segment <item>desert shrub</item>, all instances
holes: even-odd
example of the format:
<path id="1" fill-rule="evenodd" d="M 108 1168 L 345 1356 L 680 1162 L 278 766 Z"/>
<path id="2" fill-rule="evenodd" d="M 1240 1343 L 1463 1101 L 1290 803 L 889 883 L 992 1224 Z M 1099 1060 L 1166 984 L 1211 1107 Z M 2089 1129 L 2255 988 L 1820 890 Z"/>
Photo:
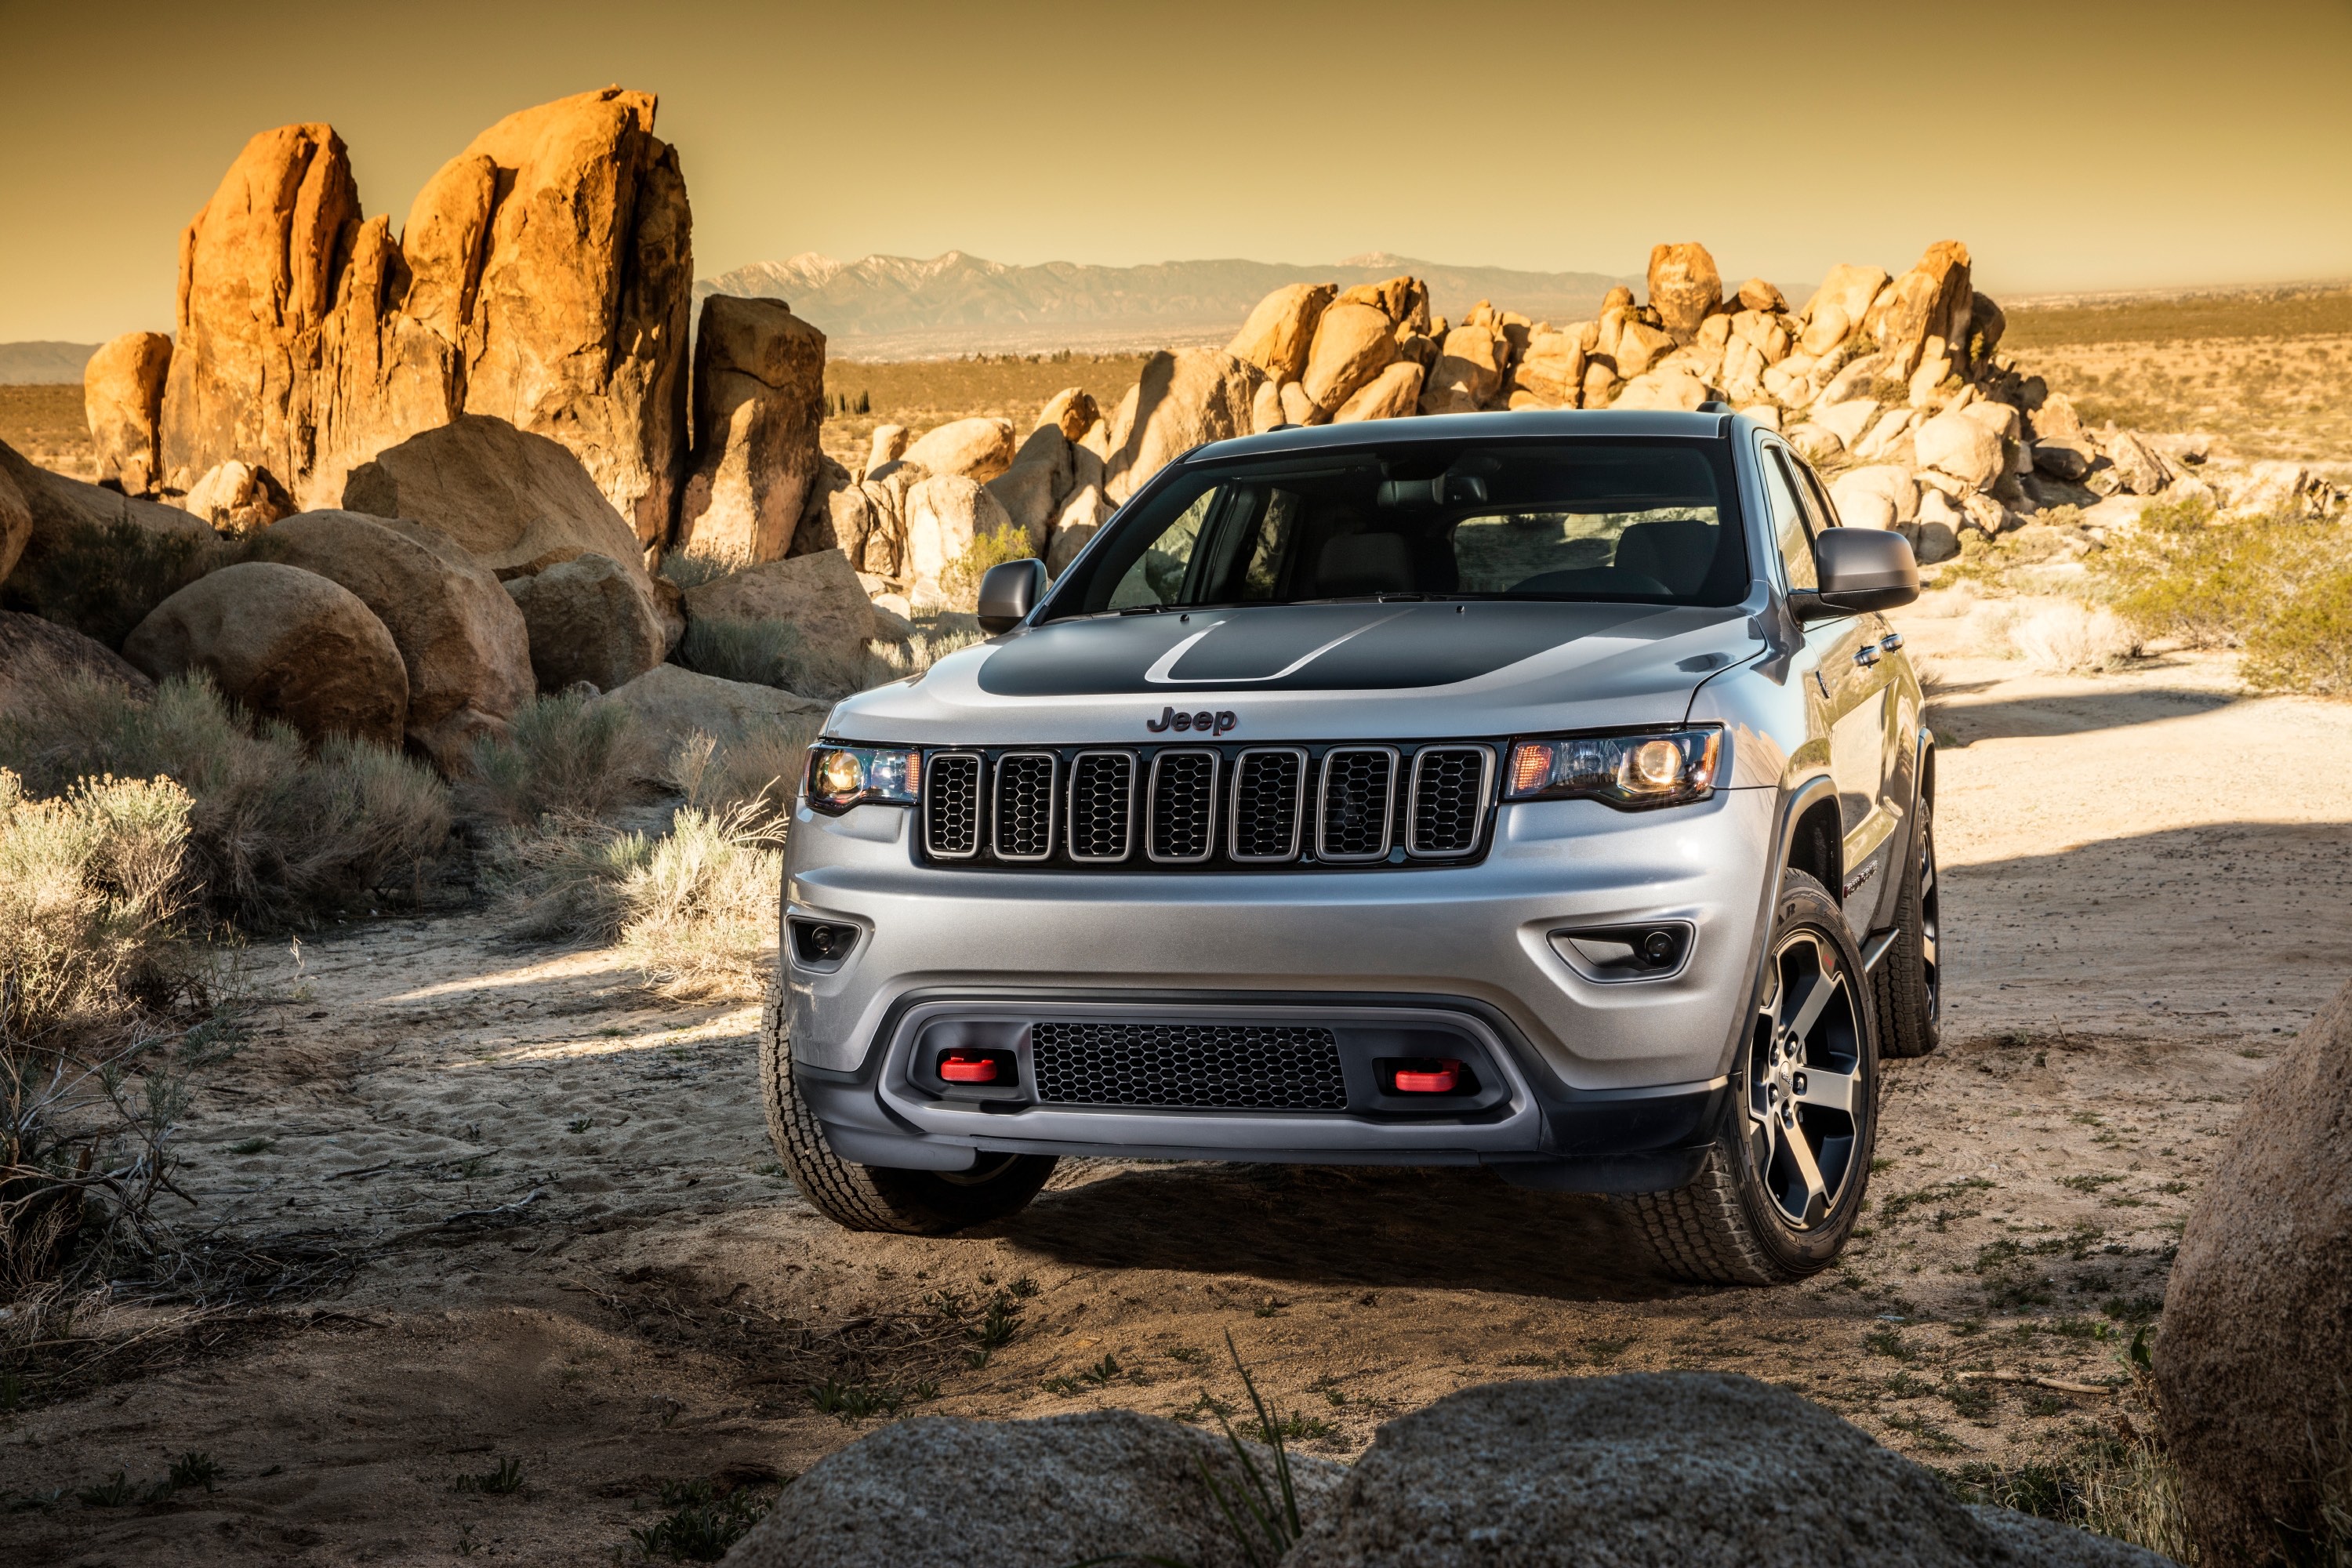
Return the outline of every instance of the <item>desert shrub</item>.
<path id="1" fill-rule="evenodd" d="M 2305 580 L 2289 598 L 2244 632 L 2242 674 L 2256 689 L 2300 691 L 2336 697 L 2352 696 L 2352 566 L 2320 572 Z"/>
<path id="2" fill-rule="evenodd" d="M 54 545 L 33 553 L 7 580 L 0 606 L 26 610 L 71 627 L 117 649 L 131 632 L 162 600 L 229 558 L 196 536 L 153 532 L 124 518 L 103 524 L 74 522 Z"/>
<path id="3" fill-rule="evenodd" d="M 1948 1478 L 1955 1492 L 1965 1501 L 2003 1507 L 2131 1542 L 2183 1563 L 2197 1561 L 2182 1510 L 2178 1472 L 2164 1453 L 2145 1443 L 2129 1443 L 2104 1437 L 2092 1440 L 2068 1455 L 2011 1468 L 1980 1463 L 1963 1467 Z"/>
<path id="4" fill-rule="evenodd" d="M 657 569 L 659 574 L 683 590 L 691 589 L 729 574 L 748 563 L 747 560 L 701 551 L 685 550 L 667 552 L 662 556 Z"/>
<path id="5" fill-rule="evenodd" d="M 973 628 L 915 634 L 905 645 L 875 645 L 878 657 L 888 668 L 890 679 L 923 675 L 941 658 L 983 640 L 983 634 Z"/>
<path id="6" fill-rule="evenodd" d="M 1980 656 L 2018 659 L 2034 669 L 2053 673 L 2092 672 L 2117 668 L 2141 654 L 2141 640 L 2126 620 L 2104 605 L 2087 605 L 2070 600 L 1966 600 L 1955 595 L 1953 603 L 1940 607 L 1963 617 L 1969 648 Z"/>
<path id="7" fill-rule="evenodd" d="M 529 827 L 548 815 L 593 819 L 608 814 L 635 795 L 645 760 L 628 710 L 616 703 L 599 703 L 585 695 L 569 692 L 535 698 L 516 715 L 506 736 L 480 736 L 473 752 L 474 771 L 460 793 L 468 812 L 511 826 Z"/>
<path id="8" fill-rule="evenodd" d="M 688 805 L 720 815 L 743 807 L 755 807 L 760 814 L 779 818 L 791 811 L 803 770 L 806 750 L 821 731 L 821 720 L 809 720 L 761 728 L 722 743 L 698 732 L 673 755 L 667 771 L 671 784 Z"/>
<path id="9" fill-rule="evenodd" d="M 223 698 L 205 675 L 169 677 L 150 698 L 100 677 L 75 676 L 41 689 L 0 720 L 0 764 L 18 770 L 29 792 L 54 795 L 89 777 L 167 777 L 192 797 L 183 874 L 186 894 L 242 926 L 268 928 L 307 924 L 404 879 L 415 879 L 446 848 L 451 823 L 449 793 L 430 768 L 372 743 L 333 737 L 311 752 L 290 727 L 255 721 Z"/>
<path id="10" fill-rule="evenodd" d="M 982 580 L 990 569 L 1005 563 L 1031 558 L 1036 554 L 1024 531 L 1010 524 L 979 535 L 971 546 L 947 565 L 939 577 L 943 595 L 950 605 L 968 614 L 975 610 Z"/>
<path id="11" fill-rule="evenodd" d="M 29 797 L 16 773 L 0 768 L 0 1300 L 49 1296 L 67 1249 L 92 1223 L 141 1217 L 163 1176 L 162 1143 L 181 1107 L 180 1083 L 154 1031 L 142 1026 L 150 1005 L 170 1001 L 178 947 L 174 928 L 194 801 L 172 780 L 88 779 L 49 800 Z M 12 1363 L 18 1346 L 0 1344 Z"/>

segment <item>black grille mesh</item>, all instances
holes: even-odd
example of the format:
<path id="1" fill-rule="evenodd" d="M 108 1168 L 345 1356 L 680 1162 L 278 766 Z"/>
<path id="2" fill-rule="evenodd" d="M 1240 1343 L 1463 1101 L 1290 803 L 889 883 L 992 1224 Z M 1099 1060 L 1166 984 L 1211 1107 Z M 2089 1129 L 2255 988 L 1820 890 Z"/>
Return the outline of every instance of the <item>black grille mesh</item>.
<path id="1" fill-rule="evenodd" d="M 1095 752 L 1080 755 L 1073 764 L 1068 816 L 1068 851 L 1074 859 L 1116 862 L 1128 857 L 1130 846 L 1135 757 L 1128 752 Z"/>
<path id="2" fill-rule="evenodd" d="M 1387 852 L 1392 807 L 1394 756 L 1386 751 L 1333 751 L 1325 758 L 1320 804 L 1318 853 L 1328 858 L 1375 858 Z"/>
<path id="3" fill-rule="evenodd" d="M 1146 1025 L 1037 1023 L 1032 1031 L 1033 1056 L 1040 1103 L 1208 1109 L 1339 1110 L 1346 1107 L 1346 1093 L 1335 1035 L 1321 1027 L 1180 1025 Z"/>
<path id="4" fill-rule="evenodd" d="M 1166 752 L 1155 759 L 1153 796 L 1149 831 L 1150 855 L 1157 859 L 1177 861 L 1204 859 L 1213 847 L 1214 789 L 1217 758 L 1213 752 Z"/>
<path id="5" fill-rule="evenodd" d="M 1245 752 L 1235 764 L 1234 796 L 1232 813 L 1233 855 L 1237 859 L 1288 859 L 1297 852 L 1305 755 L 1290 749 Z"/>
<path id="6" fill-rule="evenodd" d="M 993 850 L 999 857 L 1010 858 L 1042 858 L 1052 851 L 1055 812 L 1054 788 L 1057 761 L 1051 753 L 1018 752 L 1003 755 L 997 762 Z"/>
<path id="7" fill-rule="evenodd" d="M 931 855 L 957 857 L 971 856 L 978 848 L 980 779 L 982 764 L 979 757 L 966 752 L 927 757 L 924 773 L 926 844 Z"/>
<path id="8" fill-rule="evenodd" d="M 1465 854 L 1475 846 L 1480 829 L 1486 755 L 1482 749 L 1464 747 L 1435 747 L 1423 750 L 1416 758 L 1411 849 L 1421 855 Z"/>

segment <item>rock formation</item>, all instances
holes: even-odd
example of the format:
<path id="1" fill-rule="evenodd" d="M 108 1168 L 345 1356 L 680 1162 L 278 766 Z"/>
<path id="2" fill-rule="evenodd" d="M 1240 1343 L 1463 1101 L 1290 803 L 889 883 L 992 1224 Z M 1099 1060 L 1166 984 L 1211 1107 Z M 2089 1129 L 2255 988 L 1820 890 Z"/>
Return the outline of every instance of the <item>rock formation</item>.
<path id="1" fill-rule="evenodd" d="M 723 744 L 751 735 L 796 731 L 813 740 L 832 705 L 827 701 L 806 698 L 770 686 L 728 680 L 691 671 L 675 663 L 661 663 L 591 701 L 591 710 L 620 710 L 631 715 L 630 733 L 659 764 L 666 763 L 698 732 Z M 780 784 L 788 797 L 798 781 L 782 780 Z"/>
<path id="2" fill-rule="evenodd" d="M 0 468 L 0 584 L 5 584 L 22 554 L 32 535 L 33 521 L 30 503 L 5 468 Z"/>
<path id="3" fill-rule="evenodd" d="M 541 691 L 557 693 L 583 681 L 601 691 L 612 691 L 664 661 L 671 642 L 653 599 L 630 566 L 604 554 L 584 552 L 530 575 L 510 578 L 504 584 L 526 622 L 530 666 Z"/>
<path id="4" fill-rule="evenodd" d="M 62 681 L 80 678 L 109 680 L 133 691 L 152 691 L 154 683 L 142 672 L 100 643 L 61 626 L 29 614 L 0 611 L 0 714 L 14 711 L 38 694 L 52 690 Z"/>
<path id="5" fill-rule="evenodd" d="M 2352 1384 L 2345 1370 L 2352 1336 L 2352 989 L 2347 989 L 2305 1028 L 2256 1087 L 2185 1228 L 2168 1286 L 2154 1367 L 2168 1447 L 2181 1473 L 2183 1507 L 2208 1563 L 2294 1561 L 2294 1549 L 2318 1533 L 2328 1471 L 2339 1487 L 2352 1464 Z"/>
<path id="6" fill-rule="evenodd" d="M 687 590 L 683 598 L 688 620 L 722 619 L 741 621 L 782 620 L 795 626 L 806 649 L 830 660 L 849 660 L 860 657 L 877 633 L 873 605 L 845 556 L 836 549 L 750 567 Z"/>
<path id="7" fill-rule="evenodd" d="M 160 467 L 159 447 L 162 403 L 172 354 L 172 339 L 159 332 L 135 331 L 120 335 L 100 347 L 86 363 L 84 373 L 85 415 L 96 450 L 99 478 L 132 496 L 146 496 L 154 486 Z"/>
<path id="8" fill-rule="evenodd" d="M 418 524 L 345 511 L 317 511 L 287 518 L 268 530 L 268 558 L 327 577 L 358 597 L 385 625 L 407 674 L 406 738 L 448 775 L 465 772 L 477 737 L 500 733 L 535 689 L 525 618 L 496 577 L 445 536 Z"/>
<path id="9" fill-rule="evenodd" d="M 250 561 L 213 571 L 165 599 L 131 631 L 123 646 L 123 658 L 152 679 L 197 670 L 209 674 L 225 696 L 262 718 L 286 722 L 314 744 L 337 734 L 399 749 L 405 727 L 408 678 L 396 646 L 383 624 L 359 597 L 327 578 L 289 564 Z"/>
<path id="10" fill-rule="evenodd" d="M 1651 305 L 1659 313 L 1662 326 L 1677 343 L 1687 343 L 1696 337 L 1702 322 L 1720 310 L 1723 302 L 1722 280 L 1713 258 L 1702 244 L 1659 244 L 1652 251 L 1646 274 Z"/>
<path id="11" fill-rule="evenodd" d="M 1106 465 L 1104 493 L 1113 502 L 1124 502 L 1144 480 L 1174 458 L 1200 443 L 1252 433 L 1252 398 L 1264 374 L 1256 366 L 1217 349 L 1154 353 L 1145 363 L 1138 384 L 1129 390 L 1110 422 L 1110 453 Z M 1326 377 L 1326 388 L 1347 384 L 1349 393 L 1381 367 L 1351 383 L 1344 377 Z M 1370 312 L 1367 307 L 1336 307 L 1325 312 L 1325 321 L 1346 310 Z M 1353 324 L 1340 328 L 1353 334 Z"/>
<path id="12" fill-rule="evenodd" d="M 437 173 L 419 195 L 396 241 L 384 217 L 364 220 L 343 144 L 329 126 L 296 124 L 255 136 L 182 238 L 177 331 L 162 410 L 163 489 L 183 494 L 206 471 L 233 458 L 264 471 L 306 509 L 336 504 L 349 471 L 386 447 L 462 414 L 492 415 L 570 445 L 644 546 L 667 539 L 685 459 L 685 355 L 691 278 L 688 200 L 674 151 L 653 136 L 653 96 L 612 88 L 549 103 L 501 120 Z"/>
<path id="13" fill-rule="evenodd" d="M 298 510 L 290 497 L 268 470 L 233 458 L 214 467 L 189 487 L 179 503 L 186 511 L 210 524 L 217 533 L 236 537 L 255 532 Z"/>
<path id="14" fill-rule="evenodd" d="M 115 647 L 163 599 L 208 569 L 223 547 L 214 530 L 178 508 L 133 498 L 43 469 L 0 443 L 0 599 L 11 609 L 29 611 Z"/>
<path id="15" fill-rule="evenodd" d="M 1013 429 L 1009 420 L 985 416 L 962 419 L 942 425 L 904 446 L 898 459 L 935 475 L 954 475 L 984 483 L 1005 471 L 1011 465 L 1015 453 Z"/>
<path id="16" fill-rule="evenodd" d="M 696 343 L 693 377 L 695 449 L 679 510 L 677 547 L 719 559 L 751 563 L 779 560 L 788 552 L 820 466 L 819 432 L 824 417 L 824 335 L 778 301 L 713 295 L 704 302 Z"/>

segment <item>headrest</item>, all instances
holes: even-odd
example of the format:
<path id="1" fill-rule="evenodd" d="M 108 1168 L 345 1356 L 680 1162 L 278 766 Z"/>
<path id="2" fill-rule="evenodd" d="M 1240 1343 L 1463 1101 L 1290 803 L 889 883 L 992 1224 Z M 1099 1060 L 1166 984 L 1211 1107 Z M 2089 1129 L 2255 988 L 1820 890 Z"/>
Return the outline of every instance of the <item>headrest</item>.
<path id="1" fill-rule="evenodd" d="M 1414 584 L 1407 542 L 1394 533 L 1370 533 L 1340 536 L 1326 542 L 1318 558 L 1317 584 L 1320 595 L 1335 597 L 1389 592 L 1408 592 Z"/>

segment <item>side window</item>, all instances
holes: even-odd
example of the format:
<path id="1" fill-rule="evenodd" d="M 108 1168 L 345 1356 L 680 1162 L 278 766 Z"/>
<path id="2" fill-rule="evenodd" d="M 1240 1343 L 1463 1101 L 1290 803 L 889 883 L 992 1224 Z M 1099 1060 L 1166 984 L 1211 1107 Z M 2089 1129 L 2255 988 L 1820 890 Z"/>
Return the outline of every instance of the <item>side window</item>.
<path id="1" fill-rule="evenodd" d="M 1787 584 L 1791 590 L 1812 590 L 1818 587 L 1809 521 L 1781 455 L 1776 448 L 1768 447 L 1762 467 L 1775 537 L 1784 566 Z"/>
<path id="2" fill-rule="evenodd" d="M 1842 526 L 1835 508 L 1822 481 L 1810 465 L 1792 456 L 1784 459 L 1789 462 L 1803 487 L 1805 498 L 1810 504 L 1816 532 L 1822 530 Z"/>

